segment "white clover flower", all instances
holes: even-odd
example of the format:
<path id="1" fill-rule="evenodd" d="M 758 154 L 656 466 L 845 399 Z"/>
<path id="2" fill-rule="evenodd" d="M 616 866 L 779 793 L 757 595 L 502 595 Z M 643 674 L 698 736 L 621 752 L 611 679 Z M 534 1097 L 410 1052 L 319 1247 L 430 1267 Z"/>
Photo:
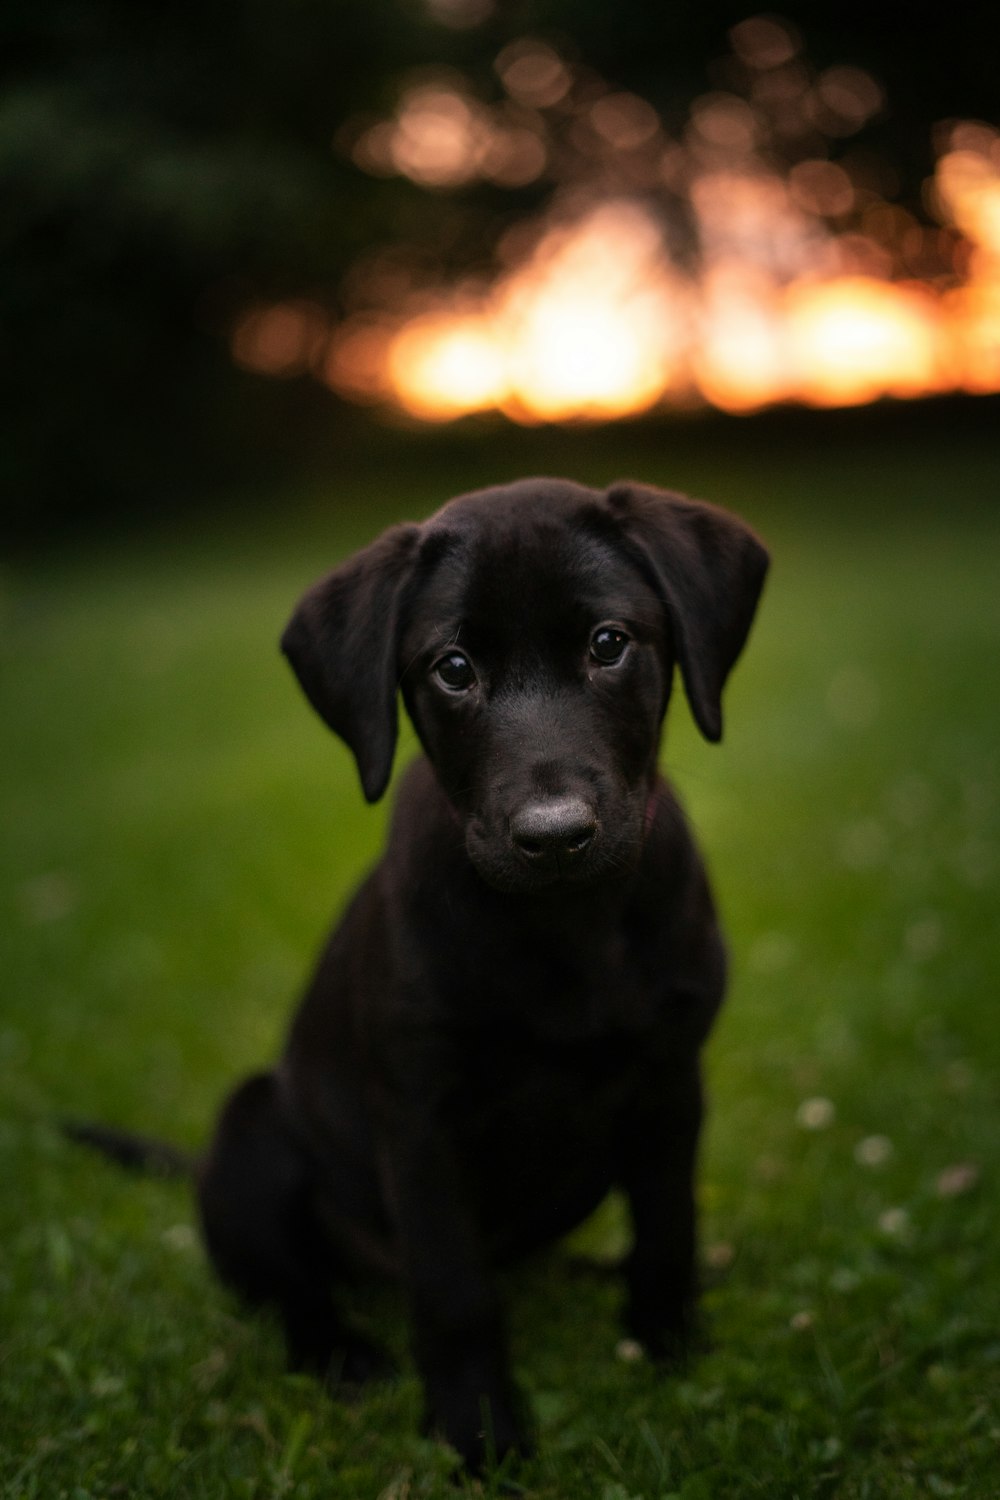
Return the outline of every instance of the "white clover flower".
<path id="1" fill-rule="evenodd" d="M 901 1238 L 907 1235 L 911 1226 L 910 1216 L 905 1208 L 895 1207 L 883 1211 L 878 1218 L 878 1228 L 883 1234 L 895 1238 Z"/>
<path id="2" fill-rule="evenodd" d="M 818 1131 L 831 1127 L 836 1117 L 836 1108 L 832 1101 L 823 1097 L 814 1097 L 802 1101 L 796 1113 L 796 1121 L 800 1128 L 812 1131 Z"/>
<path id="3" fill-rule="evenodd" d="M 734 1246 L 727 1242 L 716 1242 L 705 1247 L 704 1256 L 706 1264 L 714 1270 L 724 1270 L 730 1267 L 734 1262 L 736 1253 Z"/>
<path id="4" fill-rule="evenodd" d="M 196 1248 L 198 1243 L 198 1236 L 193 1226 L 188 1223 L 177 1223 L 164 1230 L 161 1237 L 164 1243 L 176 1251 L 185 1252 Z"/>
<path id="5" fill-rule="evenodd" d="M 856 1146 L 854 1152 L 855 1161 L 860 1165 L 871 1168 L 877 1168 L 887 1163 L 894 1153 L 893 1143 L 889 1138 L 883 1135 L 872 1135 L 861 1140 Z"/>
<path id="6" fill-rule="evenodd" d="M 942 1197 L 955 1197 L 965 1194 L 977 1185 L 980 1177 L 980 1171 L 976 1163 L 965 1162 L 954 1164 L 943 1170 L 938 1176 L 935 1184 L 938 1195 Z"/>

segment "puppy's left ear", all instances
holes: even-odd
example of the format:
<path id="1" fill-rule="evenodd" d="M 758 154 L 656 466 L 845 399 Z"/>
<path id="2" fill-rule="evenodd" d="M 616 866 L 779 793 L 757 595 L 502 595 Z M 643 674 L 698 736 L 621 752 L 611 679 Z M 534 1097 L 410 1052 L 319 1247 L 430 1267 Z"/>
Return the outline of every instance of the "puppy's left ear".
<path id="1" fill-rule="evenodd" d="M 365 797 L 370 803 L 379 800 L 389 782 L 397 734 L 397 658 L 403 596 L 413 572 L 419 529 L 415 524 L 396 526 L 309 589 L 297 606 L 280 642 L 313 708 L 354 753 Z"/>
<path id="2" fill-rule="evenodd" d="M 700 731 L 709 741 L 718 741 L 722 734 L 721 690 L 746 641 L 770 561 L 765 547 L 744 522 L 721 509 L 678 495 L 625 481 L 609 488 L 606 499 L 623 532 L 647 566 L 668 611 L 675 638 L 675 647 L 688 699 Z"/>

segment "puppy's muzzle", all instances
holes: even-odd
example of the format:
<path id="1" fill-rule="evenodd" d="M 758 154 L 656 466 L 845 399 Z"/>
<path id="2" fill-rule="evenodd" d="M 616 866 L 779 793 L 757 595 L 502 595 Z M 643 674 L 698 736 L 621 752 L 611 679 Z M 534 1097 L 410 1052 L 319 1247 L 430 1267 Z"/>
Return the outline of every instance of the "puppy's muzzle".
<path id="1" fill-rule="evenodd" d="M 532 802 L 519 809 L 510 819 L 510 838 L 519 861 L 527 867 L 540 873 L 567 872 L 581 864 L 598 831 L 597 812 L 583 798 L 575 795 L 566 795 Z"/>

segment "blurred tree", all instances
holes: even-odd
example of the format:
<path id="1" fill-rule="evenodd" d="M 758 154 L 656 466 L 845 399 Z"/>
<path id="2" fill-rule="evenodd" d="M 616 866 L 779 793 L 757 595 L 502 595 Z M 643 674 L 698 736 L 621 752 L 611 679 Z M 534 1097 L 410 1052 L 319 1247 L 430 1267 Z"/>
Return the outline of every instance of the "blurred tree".
<path id="1" fill-rule="evenodd" d="M 168 469 L 172 483 L 205 451 L 206 428 L 224 420 L 226 397 L 253 395 L 230 372 L 226 344 L 218 336 L 233 308 L 254 289 L 276 292 L 332 284 L 356 246 L 378 231 L 378 196 L 329 149 L 333 126 L 390 71 L 390 45 L 407 46 L 403 21 L 391 8 L 352 0 L 250 0 L 177 0 L 169 7 L 137 7 L 124 0 L 31 0 L 7 8 L 0 124 L 0 189 L 4 206 L 0 262 L 0 316 L 10 388 L 3 419 L 4 487 L 16 511 L 41 501 L 66 511 L 109 495 L 137 498 Z"/>
<path id="2" fill-rule="evenodd" d="M 501 229 L 543 199 L 551 182 L 506 189 L 482 182 L 430 193 L 401 177 L 367 177 L 334 142 L 345 122 L 390 112 L 404 78 L 420 68 L 451 66 L 487 99 L 499 91 L 492 63 L 501 47 L 525 33 L 548 36 L 607 79 L 648 99 L 669 123 L 681 119 L 692 97 L 711 85 L 728 29 L 755 8 L 709 0 L 287 0 L 176 0 L 168 7 L 139 7 L 128 0 L 6 0 L 0 73 L 0 328 L 8 389 L 0 419 L 0 480 L 11 515 L 85 512 L 97 504 L 141 503 L 153 491 L 191 486 L 207 464 L 239 452 L 249 461 L 332 421 L 329 401 L 317 387 L 258 381 L 231 366 L 227 334 L 239 309 L 254 299 L 310 296 L 336 313 L 344 272 L 364 250 L 394 240 L 416 247 L 440 270 L 484 263 Z M 902 21 L 856 0 L 811 0 L 781 8 L 804 28 L 816 64 L 850 62 L 869 68 L 886 86 L 892 109 L 870 132 L 873 147 L 889 150 L 900 176 L 899 192 L 916 202 L 930 163 L 930 126 L 950 114 L 995 116 L 1000 10 L 910 4 Z"/>

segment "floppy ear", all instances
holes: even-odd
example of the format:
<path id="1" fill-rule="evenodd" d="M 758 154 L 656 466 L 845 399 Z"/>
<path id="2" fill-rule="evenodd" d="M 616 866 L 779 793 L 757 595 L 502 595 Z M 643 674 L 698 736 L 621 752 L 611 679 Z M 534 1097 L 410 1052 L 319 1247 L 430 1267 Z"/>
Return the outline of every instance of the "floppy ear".
<path id="1" fill-rule="evenodd" d="M 744 522 L 720 509 L 682 496 L 623 481 L 607 491 L 607 503 L 625 535 L 639 551 L 668 610 L 675 637 L 675 647 L 689 703 L 702 734 L 712 742 L 720 740 L 722 732 L 721 694 L 726 680 L 747 638 L 770 561 L 765 547 Z"/>
<path id="2" fill-rule="evenodd" d="M 398 677 L 397 657 L 402 599 L 413 570 L 419 528 L 413 524 L 395 527 L 310 588 L 299 603 L 280 642 L 311 704 L 332 730 L 344 740 L 355 756 L 365 797 L 370 803 L 379 800 L 389 782 L 397 734 L 396 692 Z"/>

